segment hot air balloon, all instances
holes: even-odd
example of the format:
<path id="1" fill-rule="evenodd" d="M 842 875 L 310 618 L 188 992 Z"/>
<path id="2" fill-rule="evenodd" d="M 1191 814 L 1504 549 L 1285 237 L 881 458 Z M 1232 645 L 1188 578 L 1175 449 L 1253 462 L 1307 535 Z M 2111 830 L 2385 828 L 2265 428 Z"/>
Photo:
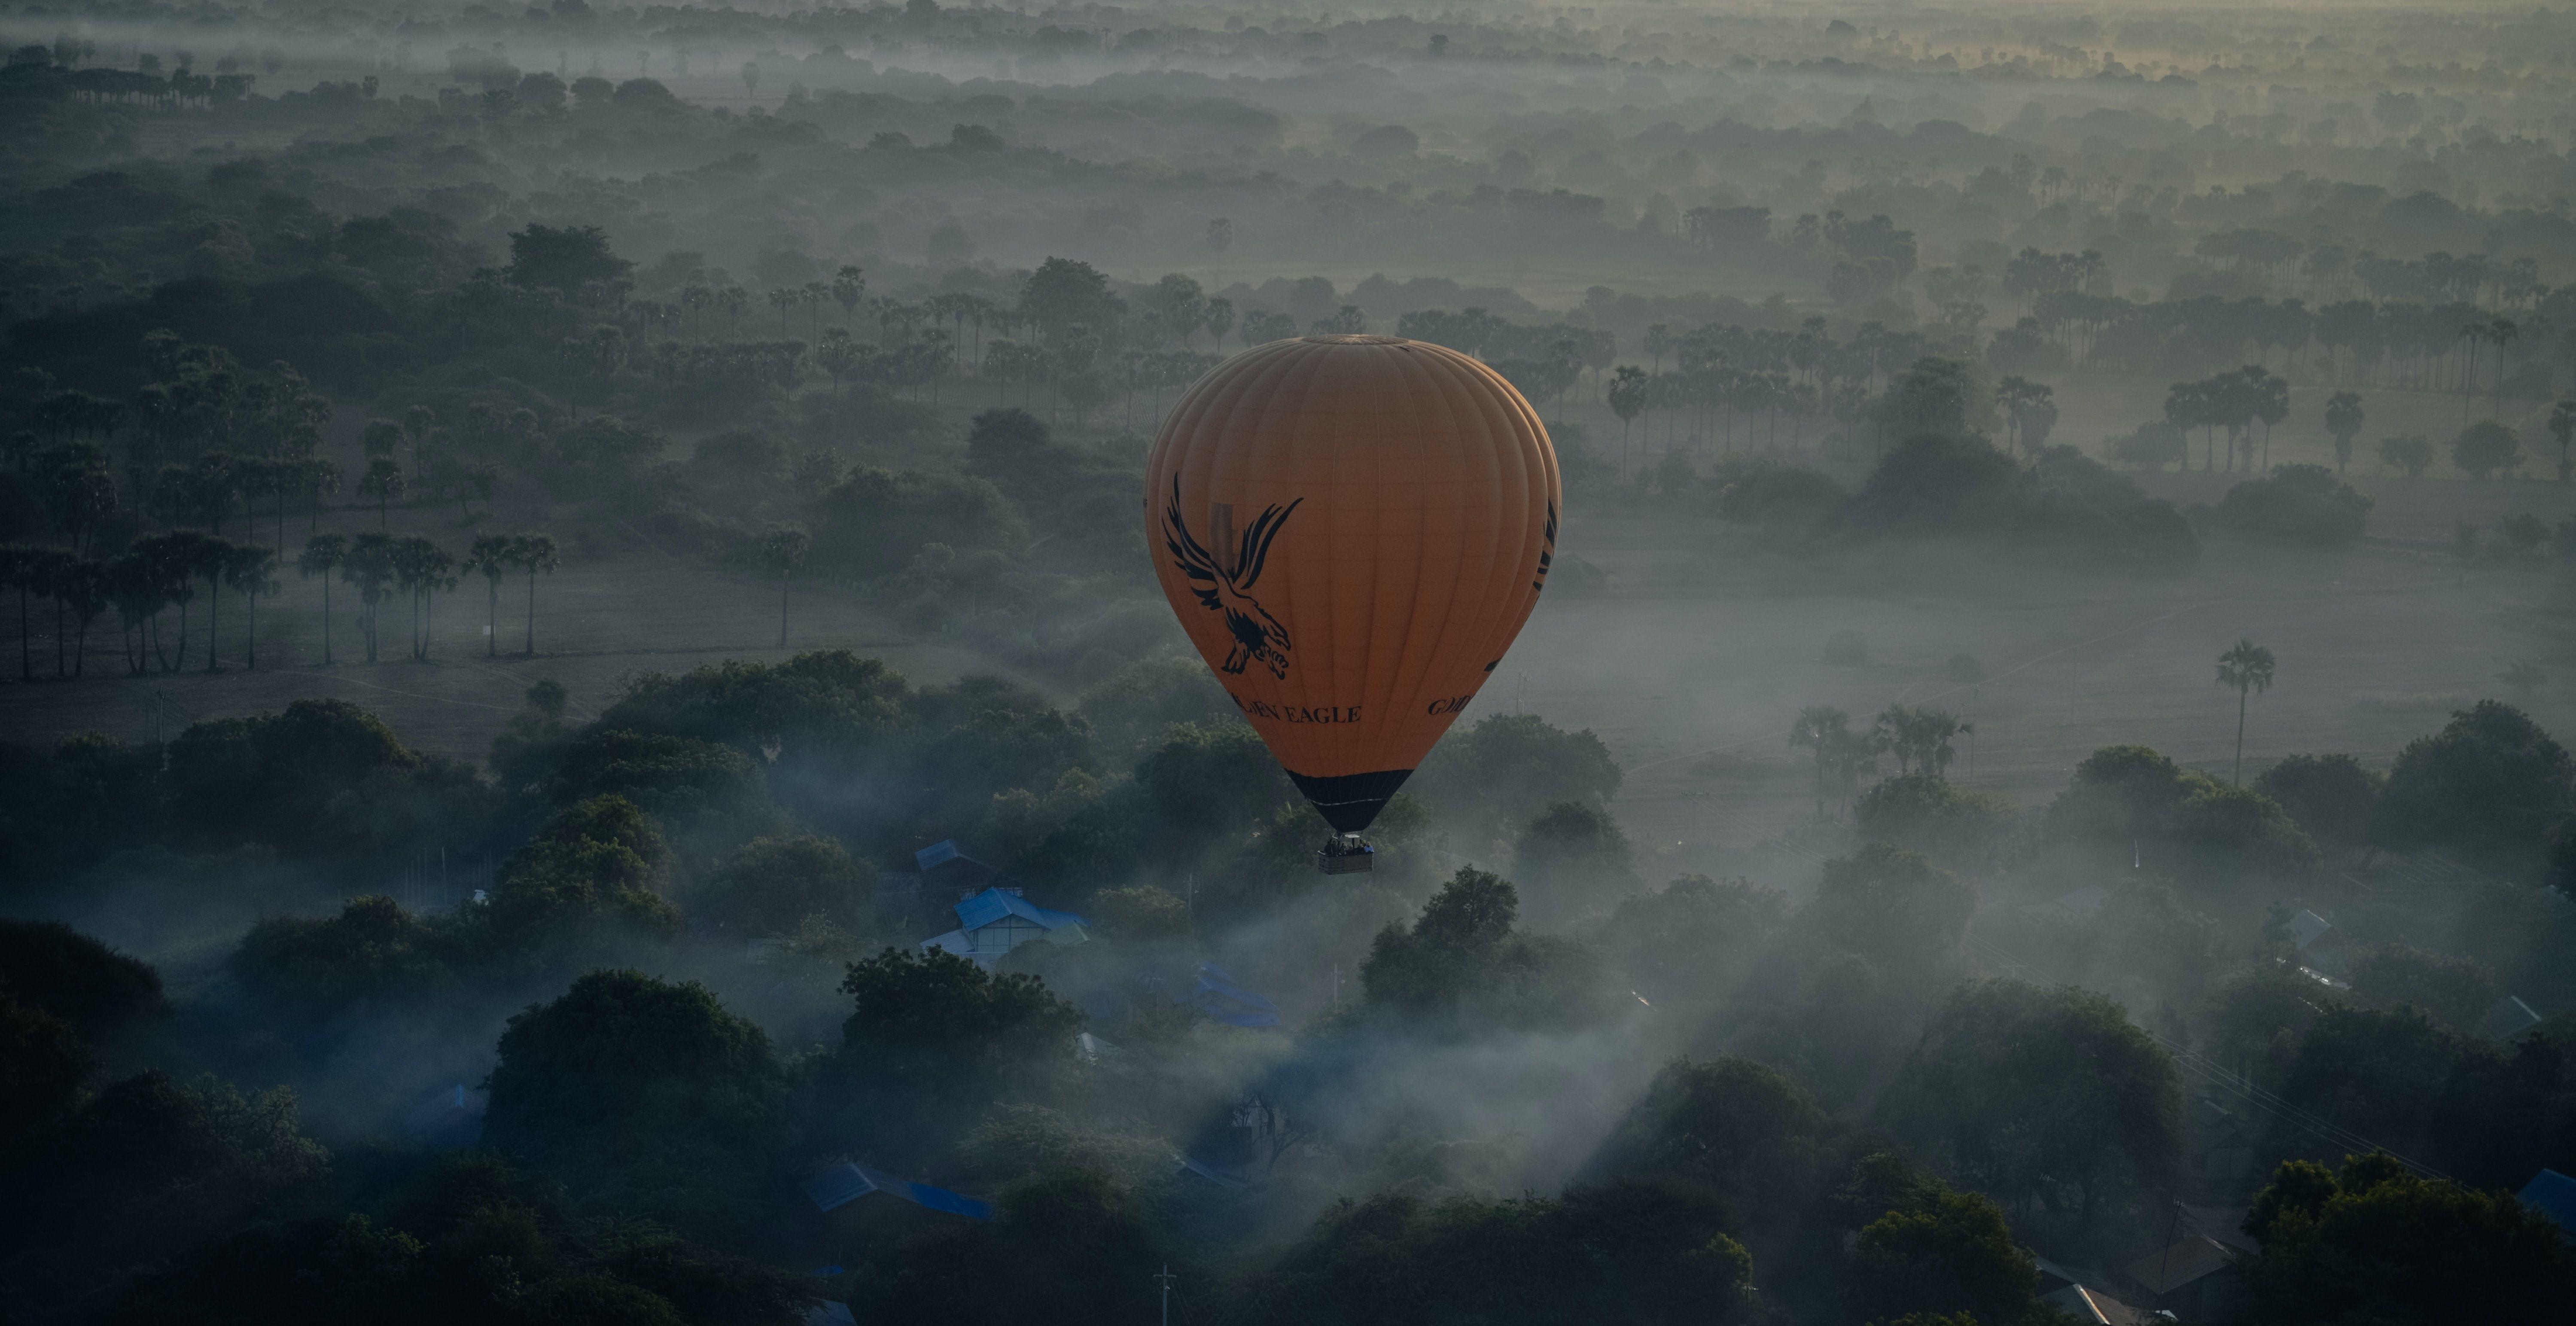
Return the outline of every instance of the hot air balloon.
<path id="1" fill-rule="evenodd" d="M 1486 682 L 1538 602 L 1553 555 L 1562 487 L 1556 457 L 1536 410 L 1492 368 L 1444 346 L 1377 335 L 1326 335 L 1268 342 L 1225 361 L 1189 388 L 1157 436 L 1147 464 L 1145 506 L 1157 576 L 1184 630 L 1253 728 L 1334 831 L 1317 858 L 1326 874 L 1368 870 L 1373 851 L 1360 836 Z"/>

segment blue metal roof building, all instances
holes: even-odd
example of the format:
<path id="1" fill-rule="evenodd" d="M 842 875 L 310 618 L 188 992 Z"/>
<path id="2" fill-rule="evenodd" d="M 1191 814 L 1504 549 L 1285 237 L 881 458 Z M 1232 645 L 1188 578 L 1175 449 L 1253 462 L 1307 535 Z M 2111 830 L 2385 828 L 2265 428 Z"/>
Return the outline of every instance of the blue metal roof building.
<path id="1" fill-rule="evenodd" d="M 1080 943 L 1088 938 L 1085 918 L 1073 913 L 1044 908 L 1028 902 L 1015 887 L 989 887 L 958 902 L 953 908 L 960 927 L 922 942 L 922 948 L 943 950 L 985 965 L 1027 942 L 1041 940 L 1062 945 Z"/>

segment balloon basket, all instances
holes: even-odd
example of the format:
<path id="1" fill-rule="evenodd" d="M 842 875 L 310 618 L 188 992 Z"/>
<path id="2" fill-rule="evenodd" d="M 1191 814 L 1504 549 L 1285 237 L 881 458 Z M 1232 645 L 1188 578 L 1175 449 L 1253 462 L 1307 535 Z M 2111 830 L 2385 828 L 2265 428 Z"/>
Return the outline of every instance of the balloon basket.
<path id="1" fill-rule="evenodd" d="M 1318 871 L 1326 875 L 1337 875 L 1372 872 L 1374 860 L 1374 848 L 1361 840 L 1356 834 L 1337 834 L 1327 840 L 1316 856 Z"/>

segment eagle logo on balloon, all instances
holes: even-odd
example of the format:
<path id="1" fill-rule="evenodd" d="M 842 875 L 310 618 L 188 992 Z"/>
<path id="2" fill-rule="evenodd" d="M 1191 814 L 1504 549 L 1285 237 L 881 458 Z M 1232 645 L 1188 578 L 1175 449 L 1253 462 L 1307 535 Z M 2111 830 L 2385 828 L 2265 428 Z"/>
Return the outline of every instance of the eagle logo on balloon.
<path id="1" fill-rule="evenodd" d="M 1189 587 L 1203 607 L 1219 612 L 1234 644 L 1220 671 L 1239 676 L 1255 661 L 1265 665 L 1275 678 L 1285 679 L 1292 645 L 1287 629 L 1250 594 L 1263 573 L 1269 548 L 1303 498 L 1284 506 L 1270 505 L 1242 533 L 1231 567 L 1225 566 L 1189 532 L 1180 504 L 1180 480 L 1176 475 L 1166 516 L 1165 542 L 1177 568 L 1193 583 Z"/>

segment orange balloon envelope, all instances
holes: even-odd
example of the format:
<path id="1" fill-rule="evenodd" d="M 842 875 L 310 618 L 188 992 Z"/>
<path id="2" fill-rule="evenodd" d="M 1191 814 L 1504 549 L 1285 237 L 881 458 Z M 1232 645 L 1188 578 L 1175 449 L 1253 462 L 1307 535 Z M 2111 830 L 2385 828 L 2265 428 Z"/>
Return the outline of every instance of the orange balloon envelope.
<path id="1" fill-rule="evenodd" d="M 1145 506 L 1159 580 L 1190 639 L 1299 788 L 1343 835 L 1364 830 L 1487 680 L 1536 605 L 1552 560 L 1562 485 L 1555 453 L 1537 413 L 1506 380 L 1478 360 L 1438 345 L 1383 336 L 1339 335 L 1282 340 L 1255 347 L 1221 363 L 1183 395 L 1156 439 L 1147 465 Z"/>

